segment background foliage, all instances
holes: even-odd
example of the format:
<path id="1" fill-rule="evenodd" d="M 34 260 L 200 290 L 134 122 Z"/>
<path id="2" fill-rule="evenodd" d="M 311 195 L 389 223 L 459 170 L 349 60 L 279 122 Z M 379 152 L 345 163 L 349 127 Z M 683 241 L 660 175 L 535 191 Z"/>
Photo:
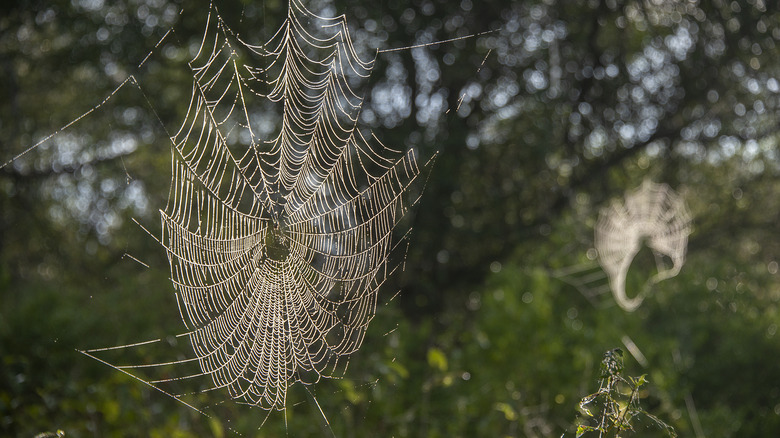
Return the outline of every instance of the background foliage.
<path id="1" fill-rule="evenodd" d="M 424 156 L 440 152 L 416 215 L 406 269 L 386 291 L 361 351 L 354 356 L 346 378 L 292 391 L 289 410 L 271 414 L 256 435 L 417 436 L 556 436 L 573 434 L 579 398 L 596 391 L 600 359 L 605 351 L 633 343 L 641 354 L 626 355 L 626 375 L 648 375 L 641 402 L 648 411 L 675 427 L 680 436 L 765 437 L 780 432 L 780 370 L 771 358 L 780 357 L 778 264 L 780 204 L 778 200 L 778 119 L 780 108 L 780 14 L 761 1 L 563 1 L 337 0 L 328 9 L 345 13 L 359 46 L 368 53 L 493 31 L 456 42 L 378 54 L 376 71 L 365 86 L 366 102 L 361 122 L 387 144 L 418 148 Z M 169 184 L 170 155 L 166 127 L 175 126 L 189 99 L 188 50 L 200 37 L 207 8 L 202 2 L 154 0 L 10 0 L 0 7 L 0 164 L 55 132 L 56 136 L 0 171 L 0 435 L 25 436 L 61 429 L 69 436 L 219 436 L 261 424 L 266 414 L 227 406 L 219 418 L 206 418 L 163 395 L 74 351 L 161 337 L 181 331 L 163 250 L 131 220 L 131 216 L 155 234 Z M 647 178 L 669 184 L 685 196 L 695 221 L 687 261 L 679 277 L 658 284 L 636 313 L 625 313 L 595 287 L 575 287 L 561 269 L 594 266 L 592 232 L 600 209 Z M 286 7 L 281 0 L 254 1 L 215 1 L 224 19 L 249 41 L 261 42 L 279 25 Z M 630 271 L 629 285 L 640 285 L 653 268 L 641 257 Z M 109 101 L 67 129 L 59 129 L 112 95 Z M 639 425 L 638 436 L 661 434 L 653 425 Z M 170 27 L 176 32 L 170 42 L 154 47 Z M 111 94 L 132 73 L 142 88 L 130 84 Z M 154 54 L 142 68 L 136 68 L 150 50 Z M 324 423 L 312 393 L 330 423 Z M 126 256 L 145 261 L 149 270 Z"/>

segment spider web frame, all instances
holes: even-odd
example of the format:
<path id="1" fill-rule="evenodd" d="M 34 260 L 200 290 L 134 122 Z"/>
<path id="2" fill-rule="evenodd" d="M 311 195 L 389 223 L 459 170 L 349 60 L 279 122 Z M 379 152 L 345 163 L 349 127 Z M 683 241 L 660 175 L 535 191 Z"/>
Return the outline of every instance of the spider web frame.
<path id="1" fill-rule="evenodd" d="M 172 146 L 172 180 L 168 204 L 161 212 L 163 230 L 159 238 L 138 224 L 166 249 L 181 317 L 188 331 L 175 336 L 120 346 L 79 351 L 166 394 L 205 416 L 210 415 L 184 398 L 225 388 L 236 402 L 270 410 L 287 410 L 286 389 L 294 383 L 313 384 L 323 377 L 340 377 L 347 369 L 349 356 L 358 350 L 376 309 L 378 291 L 404 262 L 410 226 L 393 240 L 395 229 L 423 193 L 420 189 L 410 201 L 407 194 L 412 185 L 421 184 L 421 169 L 429 169 L 436 155 L 420 167 L 415 150 L 390 150 L 373 135 L 367 136 L 356 127 L 362 98 L 342 92 L 352 82 L 369 77 L 373 63 L 359 61 L 350 40 L 344 16 L 329 19 L 312 14 L 298 0 L 291 0 L 285 24 L 264 46 L 245 44 L 224 22 L 212 6 L 199 53 L 189 62 L 194 78 L 190 106 L 179 130 L 170 137 Z M 241 75 L 238 62 L 245 56 L 280 58 L 285 45 L 300 44 L 288 35 L 292 27 L 317 50 L 328 50 L 327 41 L 306 33 L 296 13 L 337 29 L 334 59 L 346 52 L 347 62 L 330 63 L 321 75 L 327 78 L 315 83 L 318 72 L 310 64 L 305 71 L 281 68 L 281 74 L 263 84 L 272 90 L 264 95 L 250 86 L 262 87 L 260 75 L 268 71 L 245 64 L 247 74 Z M 104 353 L 176 343 L 186 338 L 197 357 L 137 365 L 119 365 L 100 356 Z M 275 139 L 261 140 L 255 134 L 247 100 L 262 98 L 282 105 L 281 117 L 296 120 L 284 125 Z M 287 334 L 264 344 L 267 351 L 257 350 L 257 336 L 248 349 L 243 340 L 250 337 L 231 338 L 222 314 L 246 332 L 254 330 L 258 336 L 273 330 Z M 298 82 L 324 85 L 322 94 L 281 90 L 284 75 L 298 74 Z M 235 307 L 256 308 L 265 305 L 259 322 L 244 323 L 253 316 L 236 318 Z M 184 394 L 177 388 L 183 381 L 212 380 L 205 388 Z M 154 369 L 167 376 L 176 367 L 190 370 L 171 378 L 149 379 L 138 374 Z M 233 72 L 227 87 L 220 89 L 220 76 L 232 62 Z M 312 100 L 300 111 L 288 111 L 287 102 Z M 249 131 L 250 145 L 241 153 L 240 130 Z M 285 312 L 300 322 L 297 329 L 278 315 Z M 324 66 L 301 50 L 300 56 L 315 66 Z M 328 101 L 320 96 L 341 91 L 341 96 Z M 216 37 L 210 41 L 209 25 L 216 29 Z M 277 301 L 275 305 L 261 302 L 270 296 Z M 236 372 L 233 361 L 241 361 L 242 371 Z M 285 42 L 266 50 L 276 38 Z M 292 302 L 284 294 L 291 291 L 297 294 Z M 343 74 L 345 64 L 352 68 L 352 75 Z M 282 343 L 297 336 L 297 345 Z M 340 142 L 338 153 L 327 150 Z M 128 81 L 143 91 L 134 77 Z M 319 105 L 320 113 L 306 113 Z M 208 60 L 197 64 L 204 52 Z M 254 378 L 244 378 L 247 368 Z M 333 72 L 340 68 L 342 81 Z M 231 86 L 238 88 L 231 99 Z M 220 97 L 210 98 L 215 89 Z M 217 64 L 222 55 L 228 61 Z M 210 76 L 216 65 L 218 73 Z"/>
<path id="2" fill-rule="evenodd" d="M 84 350 L 77 349 L 77 351 L 163 393 L 193 410 L 208 417 L 212 416 L 206 411 L 195 406 L 201 401 L 196 397 L 219 388 L 211 387 L 188 393 L 176 391 L 176 384 L 180 383 L 195 377 L 203 376 L 203 374 L 194 373 L 188 376 L 156 380 L 146 379 L 138 374 L 143 371 L 157 367 L 162 374 L 169 373 L 171 367 L 188 366 L 195 365 L 196 360 L 190 359 L 178 359 L 165 362 L 151 363 L 143 365 L 116 365 L 117 362 L 108 360 L 101 356 L 115 352 L 123 352 L 129 350 L 137 350 L 144 354 L 146 349 L 169 348 L 179 343 L 179 339 L 190 336 L 192 332 L 187 332 L 177 335 L 113 347 Z M 32 151 L 57 139 L 84 119 L 90 117 L 106 108 L 110 101 L 118 99 L 117 94 L 128 88 L 135 88 L 143 98 L 149 110 L 154 114 L 163 130 L 167 133 L 174 147 L 172 153 L 174 160 L 172 173 L 176 171 L 176 137 L 181 131 L 175 135 L 171 135 L 151 99 L 136 77 L 147 64 L 151 57 L 159 55 L 163 45 L 173 38 L 177 38 L 173 26 L 162 37 L 154 47 L 136 67 L 136 73 L 126 74 L 124 80 L 117 80 L 118 84 L 102 101 L 65 125 L 39 140 L 0 165 L 0 169 L 16 161 Z M 417 165 L 417 154 L 415 150 L 407 151 L 394 151 L 400 157 L 396 162 L 411 163 L 415 166 L 403 166 L 397 167 L 406 173 L 408 178 L 410 172 L 414 175 L 406 185 L 399 183 L 404 193 L 415 183 L 413 199 L 403 202 L 399 201 L 392 205 L 399 207 L 400 215 L 396 225 L 402 220 L 409 222 L 407 214 L 411 207 L 419 201 L 426 182 L 421 180 L 426 178 L 419 178 L 422 169 L 430 170 L 438 152 L 434 153 L 426 163 L 421 166 Z M 373 282 L 377 287 L 371 291 L 375 294 L 379 287 L 398 269 L 402 269 L 405 262 L 406 249 L 408 246 L 407 239 L 411 230 L 410 226 L 406 223 L 404 232 L 396 232 L 395 227 L 385 236 L 389 237 L 393 231 L 402 236 L 390 244 L 389 239 L 382 242 L 383 247 L 388 254 L 394 254 L 398 261 L 389 264 L 389 256 L 383 261 L 381 269 L 374 269 L 375 278 L 382 278 Z M 289 255 L 289 248 L 287 242 L 289 230 L 283 227 L 268 227 L 264 228 L 271 231 L 264 234 L 262 239 L 257 239 L 259 243 L 255 242 L 256 246 L 264 246 L 272 249 L 271 260 L 272 262 L 281 255 Z M 174 280 L 174 260 L 179 257 L 169 239 L 166 247 L 165 231 L 158 237 L 133 217 L 135 223 L 161 246 L 165 247 L 168 254 L 172 272 L 171 280 Z M 379 50 L 375 53 L 394 52 L 404 50 L 417 49 L 440 44 L 467 39 L 495 32 L 496 31 L 488 31 L 444 40 L 404 47 L 383 50 Z M 170 227 L 175 227 L 166 212 L 173 211 L 170 201 L 165 210 L 161 210 L 161 215 L 163 219 L 163 228 L 167 222 Z M 150 265 L 126 252 L 122 257 L 132 260 L 147 269 L 151 269 Z M 314 400 L 326 424 L 330 428 L 328 421 L 312 392 L 303 384 L 304 389 Z M 367 144 L 375 140 L 381 150 L 387 150 L 372 133 L 369 138 L 364 136 L 360 139 Z M 359 339 L 353 338 L 352 344 L 359 346 L 370 317 L 360 331 Z M 275 408 L 286 410 L 286 405 L 266 405 L 269 410 L 268 415 Z M 129 172 L 122 158 L 122 164 L 129 184 L 133 178 Z M 271 196 L 265 196 L 260 204 L 270 205 Z M 212 188 L 221 185 L 221 178 L 216 178 L 210 181 L 215 184 Z M 358 196 L 367 193 L 366 187 L 361 186 L 357 192 Z M 218 12 L 210 3 L 209 8 L 209 16 L 213 11 L 218 16 Z M 270 214 L 270 219 L 278 218 L 278 210 L 272 210 L 274 214 Z M 312 383 L 321 377 L 319 373 L 315 373 L 314 379 L 308 383 Z M 186 323 L 187 319 L 181 309 L 182 320 Z M 482 63 L 484 64 L 491 52 L 489 50 Z M 300 0 L 293 0 L 290 4 L 300 4 Z M 161 387 L 164 385 L 171 385 L 171 390 Z M 186 400 L 195 396 L 192 404 Z M 269 195 L 274 193 L 269 191 L 260 191 Z M 175 182 L 171 184 L 171 190 L 174 190 Z M 303 379 L 297 379 L 297 373 L 295 382 L 301 382 Z M 257 262 L 261 258 L 255 257 L 253 261 Z M 376 300 L 374 295 L 373 307 L 375 308 Z M 346 372 L 346 363 L 341 371 Z M 247 206 L 239 201 L 237 205 Z M 401 196 L 393 197 L 394 202 Z M 267 257 L 268 254 L 261 254 L 261 257 Z M 324 199 L 332 199 L 332 197 L 325 196 Z M 121 159 L 122 155 L 118 153 L 117 157 Z M 188 302 L 184 306 L 195 304 Z M 344 23 L 345 34 L 348 34 Z M 392 175 L 397 177 L 398 171 Z M 248 403 L 254 407 L 256 403 Z M 343 15 L 337 18 L 343 20 Z M 315 17 L 320 20 L 325 17 Z M 366 169 L 372 165 L 366 164 Z M 344 285 L 338 285 L 342 290 Z M 228 134 L 236 131 L 229 130 Z M 357 122 L 357 116 L 353 120 Z M 367 157 L 371 154 L 363 154 Z M 299 201 L 304 200 L 300 196 Z M 277 187 L 284 184 L 277 184 Z M 359 131 L 357 135 L 362 135 Z M 177 150 L 182 155 L 181 150 Z M 373 164 L 375 170 L 376 163 Z M 291 187 L 286 187 L 287 191 Z M 364 273 L 364 277 L 369 276 Z"/>

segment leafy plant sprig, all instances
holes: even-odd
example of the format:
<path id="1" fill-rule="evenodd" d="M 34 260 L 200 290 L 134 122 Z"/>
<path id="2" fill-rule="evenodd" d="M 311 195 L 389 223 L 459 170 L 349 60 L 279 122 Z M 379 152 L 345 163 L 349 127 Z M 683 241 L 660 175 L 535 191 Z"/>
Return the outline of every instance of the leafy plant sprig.
<path id="1" fill-rule="evenodd" d="M 644 410 L 639 403 L 639 389 L 648 382 L 646 374 L 636 377 L 623 378 L 623 351 L 617 348 L 606 352 L 602 361 L 599 381 L 600 385 L 598 391 L 582 398 L 579 404 L 579 409 L 582 414 L 590 419 L 595 420 L 595 424 L 581 424 L 577 426 L 576 437 L 579 438 L 590 432 L 597 433 L 599 438 L 606 437 L 620 438 L 627 432 L 635 432 L 632 424 L 637 417 L 645 417 L 649 419 L 669 436 L 675 438 L 677 434 L 673 428 L 655 416 Z M 599 410 L 594 413 L 591 409 L 595 407 Z"/>

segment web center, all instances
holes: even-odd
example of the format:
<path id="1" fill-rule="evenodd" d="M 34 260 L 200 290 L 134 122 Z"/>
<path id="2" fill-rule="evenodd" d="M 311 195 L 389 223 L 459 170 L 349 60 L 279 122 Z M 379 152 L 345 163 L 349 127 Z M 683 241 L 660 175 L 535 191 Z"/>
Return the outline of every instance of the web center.
<path id="1" fill-rule="evenodd" d="M 281 262 L 285 261 L 290 253 L 289 240 L 281 228 L 274 226 L 267 229 L 265 240 L 265 247 L 266 257 L 274 261 Z"/>

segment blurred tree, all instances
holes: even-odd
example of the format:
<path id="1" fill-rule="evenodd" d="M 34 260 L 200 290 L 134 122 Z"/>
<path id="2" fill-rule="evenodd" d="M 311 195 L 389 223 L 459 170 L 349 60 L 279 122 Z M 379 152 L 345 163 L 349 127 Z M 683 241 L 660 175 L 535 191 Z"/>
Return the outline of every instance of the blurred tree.
<path id="1" fill-rule="evenodd" d="M 641 166 L 647 176 L 675 185 L 713 182 L 693 166 L 705 159 L 719 171 L 727 161 L 739 161 L 739 168 L 724 172 L 715 186 L 732 187 L 777 176 L 776 154 L 778 93 L 777 70 L 778 15 L 757 4 L 610 1 L 592 2 L 521 2 L 473 7 L 465 0 L 455 12 L 438 2 L 422 1 L 405 10 L 403 17 L 426 17 L 425 11 L 434 11 L 444 18 L 426 20 L 422 31 L 412 27 L 387 46 L 416 44 L 499 28 L 498 32 L 478 38 L 476 54 L 468 42 L 453 43 L 406 53 L 414 62 L 389 61 L 391 71 L 403 70 L 413 109 L 407 123 L 414 133 L 398 130 L 394 133 L 419 142 L 422 148 L 443 150 L 428 188 L 428 200 L 420 208 L 409 267 L 406 299 L 422 305 L 421 315 L 452 301 L 458 302 L 486 272 L 491 262 L 503 259 L 517 247 L 545 239 L 552 221 L 581 195 L 589 196 L 589 203 L 598 206 L 638 181 L 626 181 L 625 166 Z M 437 72 L 437 78 L 422 95 L 424 80 L 416 79 L 420 70 Z M 445 96 L 447 104 L 439 107 L 431 96 Z M 476 68 L 483 52 L 488 55 L 486 65 Z M 710 198 L 716 205 L 729 199 Z M 719 216 L 706 215 L 723 226 Z M 730 218 L 744 224 L 744 219 L 735 215 Z M 727 229 L 710 230 L 723 236 Z"/>

